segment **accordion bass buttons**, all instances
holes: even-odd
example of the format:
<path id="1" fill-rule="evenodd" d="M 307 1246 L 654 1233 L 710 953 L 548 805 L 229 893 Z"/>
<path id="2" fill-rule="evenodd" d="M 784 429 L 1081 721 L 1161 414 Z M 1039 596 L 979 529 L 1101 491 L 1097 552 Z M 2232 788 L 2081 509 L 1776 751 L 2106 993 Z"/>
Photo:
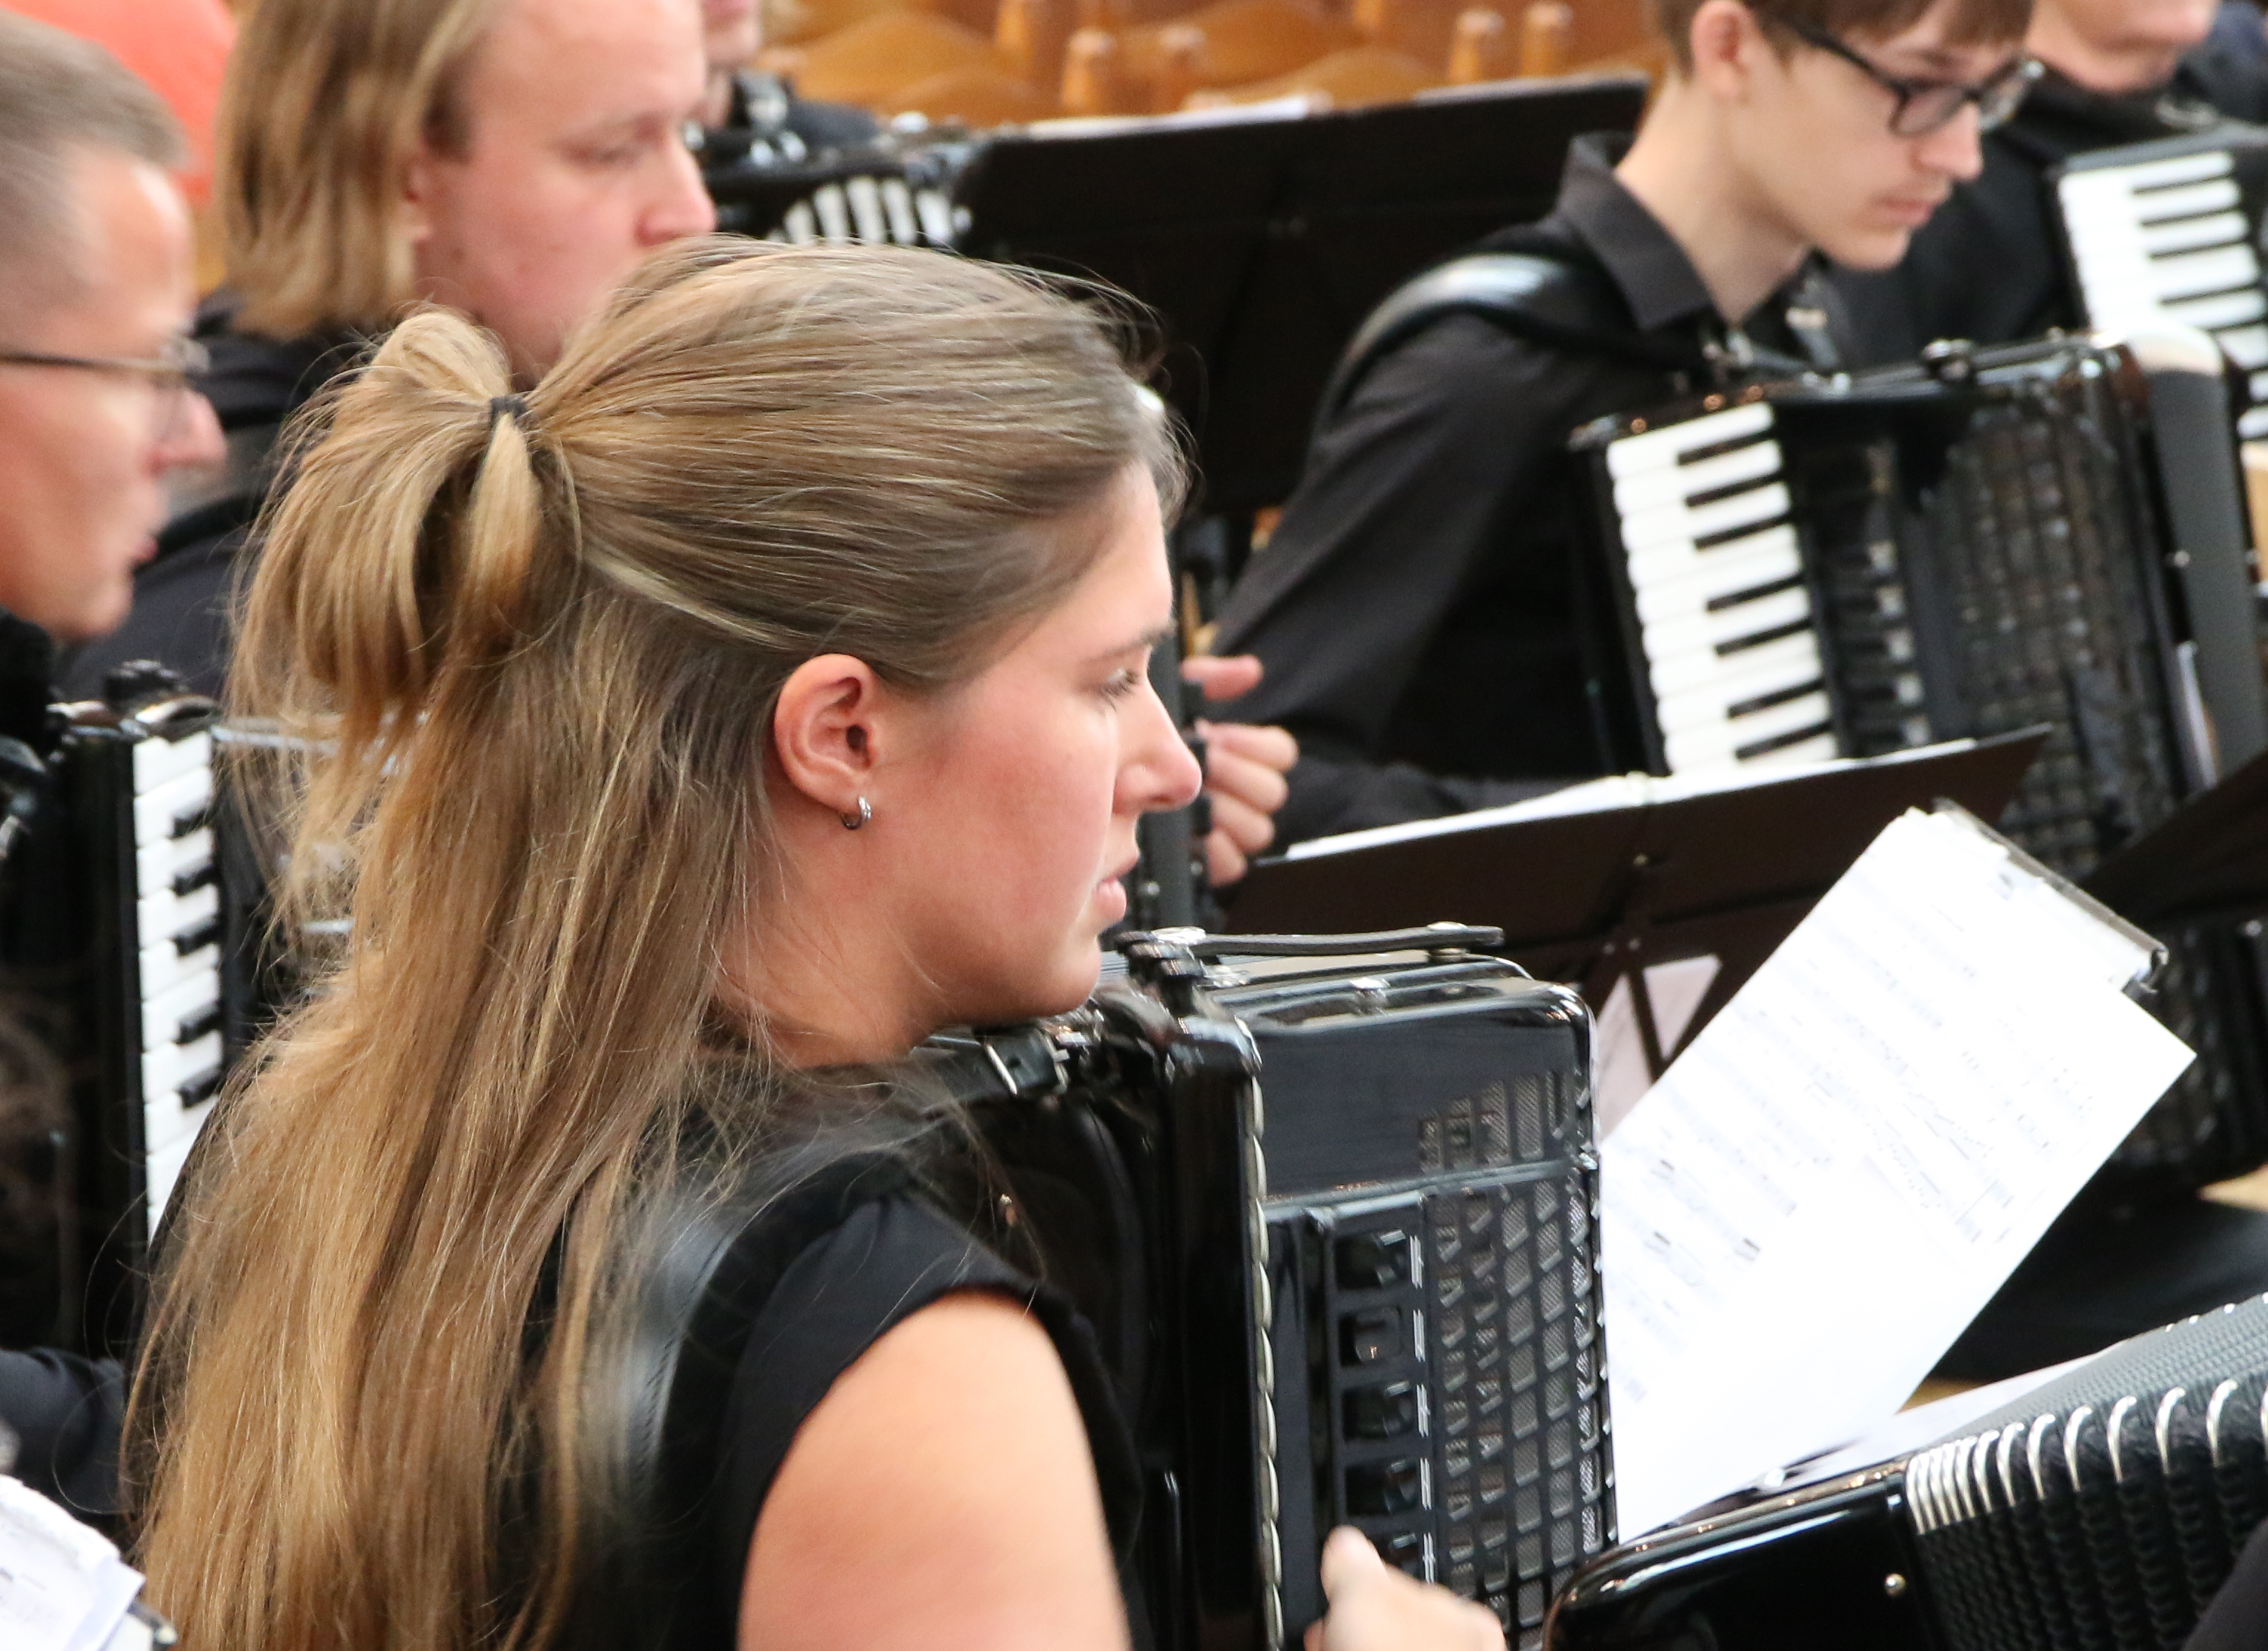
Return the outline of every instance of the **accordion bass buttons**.
<path id="1" fill-rule="evenodd" d="M 1390 1288 L 1410 1283 L 1413 1278 L 1412 1240 L 1408 1233 L 1395 1230 L 1362 1235 L 1340 1240 L 1336 1247 L 1336 1264 L 1340 1288 L 1352 1290 Z"/>

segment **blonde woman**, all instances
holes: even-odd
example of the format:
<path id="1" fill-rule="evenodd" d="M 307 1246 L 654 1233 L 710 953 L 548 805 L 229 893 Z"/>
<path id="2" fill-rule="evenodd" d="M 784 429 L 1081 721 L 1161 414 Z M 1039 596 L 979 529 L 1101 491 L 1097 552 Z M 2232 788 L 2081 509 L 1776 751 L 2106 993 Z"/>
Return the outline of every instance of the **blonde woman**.
<path id="1" fill-rule="evenodd" d="M 929 253 L 704 244 L 663 253 L 524 400 L 492 342 L 448 315 L 413 317 L 344 392 L 279 514 L 253 592 L 235 697 L 324 742 L 298 822 L 295 899 L 350 917 L 352 943 L 321 995 L 280 1034 L 200 1156 L 161 1288 L 134 1422 L 151 1590 L 195 1646 L 275 1651 L 559 1646 L 575 1636 L 622 1442 L 590 1372 L 621 1328 L 622 1260 L 642 1207 L 713 1167 L 858 1137 L 818 1069 L 891 1060 L 936 1027 L 1066 1009 L 1091 989 L 1141 812 L 1186 802 L 1200 777 L 1144 673 L 1172 605 L 1160 528 L 1181 488 L 1175 452 L 1092 314 L 1008 274 Z M 707 1525 L 684 1538 L 712 1575 L 654 1636 L 681 1647 L 1118 1647 L 1130 1634 L 1111 1551 L 1130 1512 L 1094 1466 L 1116 1426 L 1061 1308 L 905 1190 L 849 1200 L 800 1247 L 733 1382 Z M 1488 1613 L 1407 1581 L 1350 1539 L 1332 1552 L 1333 1648 L 1500 1645 Z"/>

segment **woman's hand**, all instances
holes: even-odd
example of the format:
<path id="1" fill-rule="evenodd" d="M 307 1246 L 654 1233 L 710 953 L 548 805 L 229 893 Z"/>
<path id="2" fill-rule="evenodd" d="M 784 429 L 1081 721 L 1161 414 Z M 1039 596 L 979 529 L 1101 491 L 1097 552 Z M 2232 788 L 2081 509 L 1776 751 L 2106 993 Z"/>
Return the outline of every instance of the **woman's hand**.
<path id="1" fill-rule="evenodd" d="M 1322 1554 L 1322 1582 L 1330 1605 L 1326 1618 L 1307 1629 L 1306 1651 L 1505 1651 L 1506 1640 L 1496 1617 L 1488 1609 L 1432 1584 L 1421 1582 L 1387 1565 L 1360 1531 L 1344 1526 L 1331 1533 Z"/>
<path id="2" fill-rule="evenodd" d="M 1224 887 L 1241 877 L 1250 860 L 1274 840 L 1273 816 L 1289 795 L 1285 776 L 1298 759 L 1298 745 L 1290 734 L 1277 727 L 1199 721 L 1197 730 L 1205 741 L 1206 793 L 1211 801 L 1214 827 L 1205 841 L 1208 876 L 1214 887 Z M 1183 663 L 1183 678 L 1199 686 L 1208 700 L 1231 700 L 1250 691 L 1260 680 L 1263 667 L 1256 657 L 1196 657 Z"/>

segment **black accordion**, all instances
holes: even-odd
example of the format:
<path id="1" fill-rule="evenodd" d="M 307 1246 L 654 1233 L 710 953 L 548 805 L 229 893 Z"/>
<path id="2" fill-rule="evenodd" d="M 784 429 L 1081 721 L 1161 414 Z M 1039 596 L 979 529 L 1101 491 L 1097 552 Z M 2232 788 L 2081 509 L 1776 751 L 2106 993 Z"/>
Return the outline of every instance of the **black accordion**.
<path id="1" fill-rule="evenodd" d="M 15 1235 L 26 1252 L 7 1258 L 10 1277 L 50 1280 L 53 1294 L 12 1295 L 0 1339 L 117 1350 L 133 1339 L 149 1241 L 246 1029 L 229 1007 L 244 1004 L 245 910 L 227 899 L 215 767 L 217 709 L 211 701 L 181 692 L 164 674 L 128 668 L 106 700 L 53 707 L 42 742 L 47 782 L 22 839 L 9 857 L 0 905 L 0 955 L 14 1009 L 55 1058 L 65 1089 L 43 1194 L 54 1220 L 44 1232 Z"/>
<path id="2" fill-rule="evenodd" d="M 907 1090 L 944 1125 L 926 1178 L 975 1232 L 1069 1296 L 1092 1327 L 1137 1453 L 1142 1511 L 1125 1576 L 1138 1639 L 1163 1651 L 1280 1651 L 1323 1612 L 1317 1567 L 1322 1538 L 1341 1523 L 1362 1528 L 1392 1563 L 1491 1603 L 1522 1646 L 1536 1646 L 1552 1593 L 1614 1541 L 1614 1508 L 1598 1255 L 1598 1177 L 1589 1088 L 1590 1017 L 1577 996 L 1478 951 L 1497 932 L 1441 926 L 1377 936 L 1206 938 L 1193 929 L 1133 936 L 1086 1008 L 1055 1021 L 939 1037 L 918 1053 Z M 649 1346 L 629 1377 L 636 1471 L 661 1494 L 640 1529 L 666 1533 L 707 1494 L 715 1411 L 755 1303 L 745 1297 L 768 1237 L 728 1211 L 667 1215 Z M 648 1590 L 674 1557 L 666 1536 L 624 1577 Z"/>
<path id="3" fill-rule="evenodd" d="M 2185 1640 L 2268 1512 L 2268 1442 L 2262 1407 L 2268 1392 L 2268 1298 L 2257 1299 L 2136 1338 L 1914 1454 L 1806 1489 L 1655 1533 L 1597 1562 L 1557 1600 L 1547 1640 L 1552 1651 L 1679 1651 L 1712 1646 L 1750 1651 L 1831 1645 L 1891 1651 L 2168 1651 Z"/>
<path id="4" fill-rule="evenodd" d="M 2051 738 L 1999 827 L 2029 854 L 2073 879 L 2268 744 L 2246 539 L 2218 355 L 2201 334 L 2182 329 L 2117 341 L 2069 339 L 1987 350 L 1941 346 L 1914 367 L 1764 383 L 1588 427 L 1575 439 L 1595 509 L 1595 554 L 1587 566 L 1592 681 L 1612 763 L 1667 774 L 1865 755 L 2045 725 Z M 2159 1010 L 2202 1059 L 2114 1160 L 2116 1176 L 2186 1186 L 2242 1172 L 2268 1156 L 2268 1087 L 2257 950 L 2241 930 L 2165 935 L 2175 953 Z"/>
<path id="5" fill-rule="evenodd" d="M 2236 371 L 2239 435 L 2249 438 L 2268 434 L 2268 280 L 2264 280 L 2261 233 L 2268 208 L 2268 130 L 2232 121 L 2194 134 L 2098 150 L 2072 158 L 2051 174 L 2055 220 L 2061 232 L 2063 255 L 2090 328 L 2123 331 L 2173 321 L 2207 330 Z"/>

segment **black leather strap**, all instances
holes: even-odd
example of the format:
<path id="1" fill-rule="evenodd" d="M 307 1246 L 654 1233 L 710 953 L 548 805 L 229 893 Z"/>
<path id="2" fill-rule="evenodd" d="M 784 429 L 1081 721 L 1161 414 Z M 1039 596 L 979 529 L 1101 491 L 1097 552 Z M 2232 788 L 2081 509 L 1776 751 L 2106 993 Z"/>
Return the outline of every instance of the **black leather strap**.
<path id="1" fill-rule="evenodd" d="M 1317 432 L 1340 415 L 1377 362 L 1409 340 L 1451 314 L 1472 313 L 1523 339 L 1575 354 L 1673 371 L 1707 372 L 1710 364 L 1699 349 L 1640 332 L 1605 271 L 1574 250 L 1538 246 L 1531 249 L 1477 253 L 1454 260 L 1407 282 L 1372 312 L 1345 349 L 1318 408 Z"/>

